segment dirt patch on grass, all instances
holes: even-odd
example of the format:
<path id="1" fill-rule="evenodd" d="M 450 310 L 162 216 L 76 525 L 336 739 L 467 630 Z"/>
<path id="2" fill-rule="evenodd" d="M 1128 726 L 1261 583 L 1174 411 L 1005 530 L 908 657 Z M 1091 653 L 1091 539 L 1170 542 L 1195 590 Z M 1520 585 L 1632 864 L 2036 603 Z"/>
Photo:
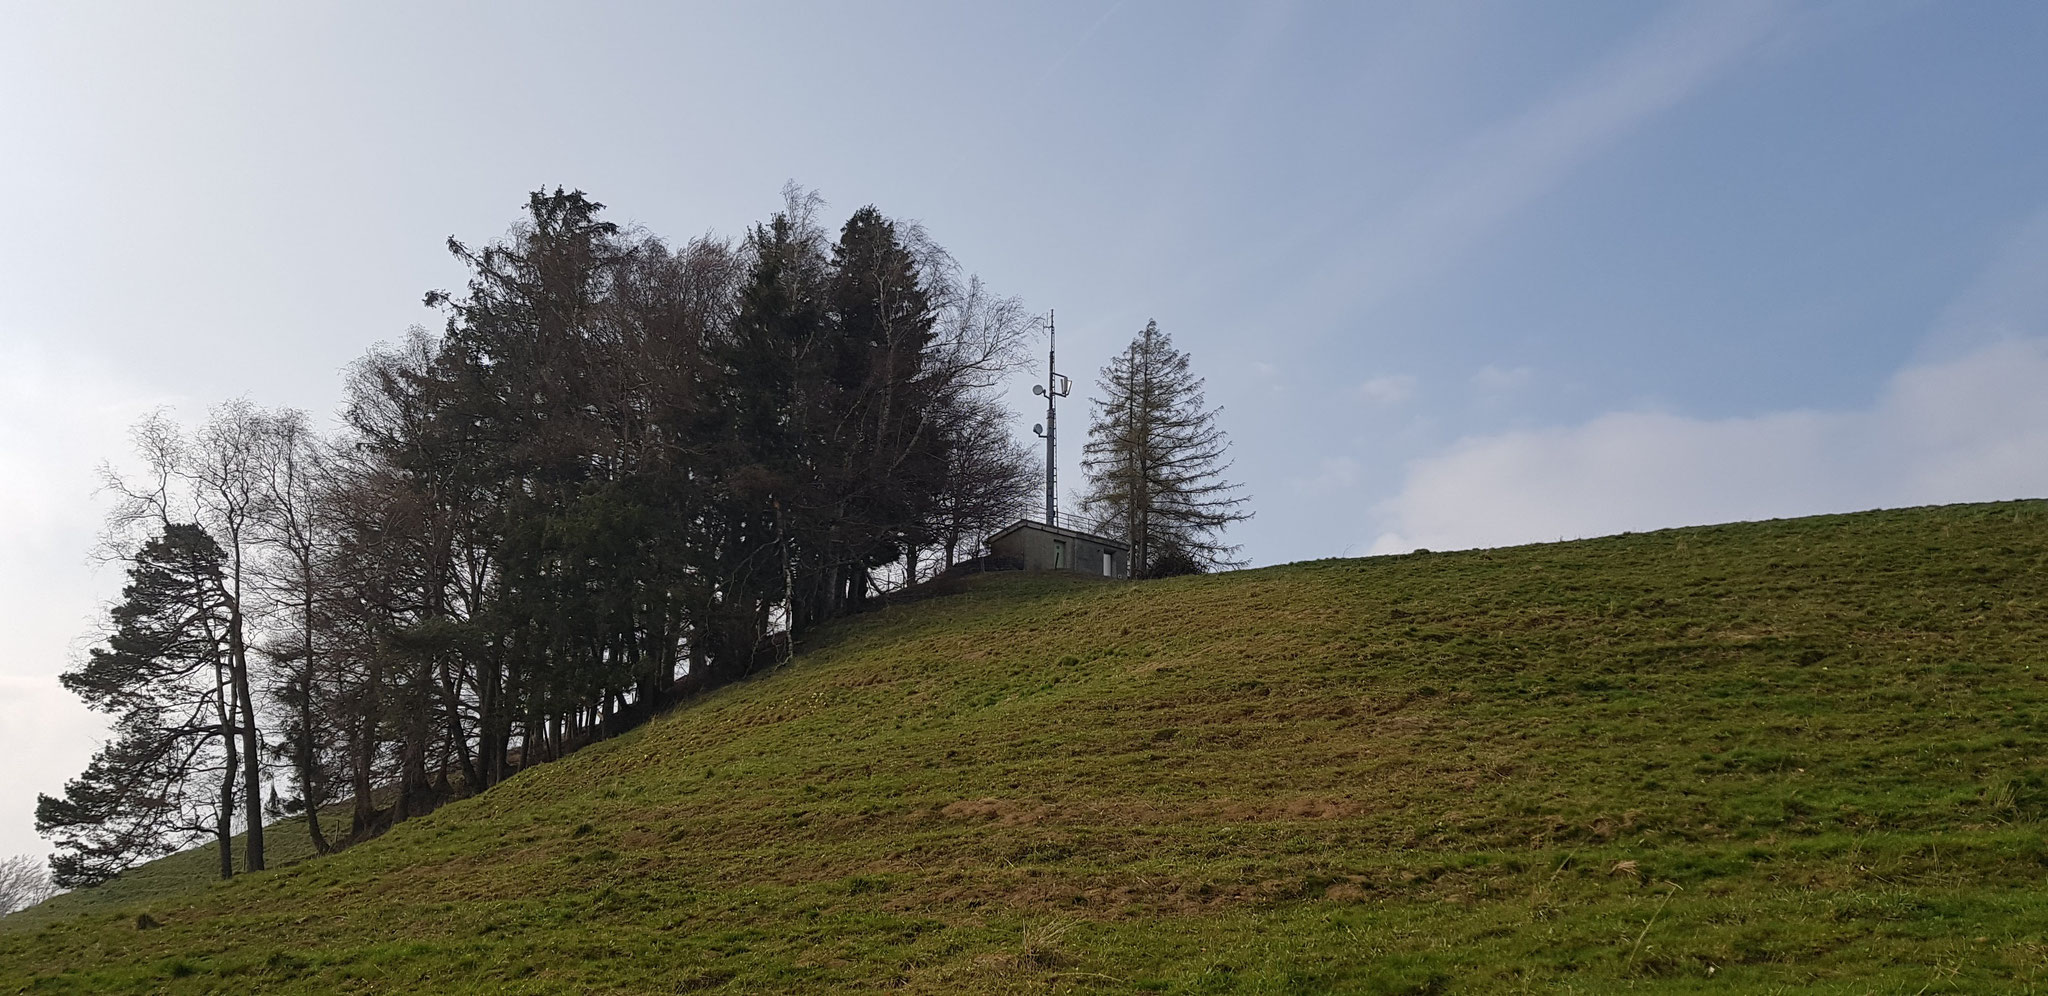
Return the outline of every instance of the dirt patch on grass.
<path id="1" fill-rule="evenodd" d="M 1197 915 L 1228 906 L 1295 896 L 1292 888 L 1276 888 L 1270 883 L 1219 883 L 1191 877 L 1137 876 L 1112 873 L 1068 874 L 1006 869 L 978 876 L 974 881 L 918 891 L 918 896 L 891 896 L 889 906 L 904 912 L 946 909 L 1034 911 L 1085 920 L 1115 920 L 1154 915 L 1181 916 Z"/>
<path id="2" fill-rule="evenodd" d="M 1192 807 L 1189 813 L 1192 817 L 1223 822 L 1274 822 L 1323 820 L 1358 816 L 1366 811 L 1364 804 L 1349 798 L 1302 796 L 1303 797 L 1242 800 L 1218 800 Z"/>

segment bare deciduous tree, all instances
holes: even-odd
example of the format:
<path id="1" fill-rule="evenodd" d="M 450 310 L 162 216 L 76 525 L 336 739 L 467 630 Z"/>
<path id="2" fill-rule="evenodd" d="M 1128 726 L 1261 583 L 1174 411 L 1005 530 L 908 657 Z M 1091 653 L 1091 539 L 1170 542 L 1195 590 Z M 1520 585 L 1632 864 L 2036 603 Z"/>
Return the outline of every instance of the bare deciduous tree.
<path id="1" fill-rule="evenodd" d="M 256 642 L 271 666 L 267 692 L 284 709 L 276 753 L 289 764 L 299 794 L 286 805 L 302 809 L 312 843 L 321 854 L 333 850 L 319 821 L 319 809 L 330 799 L 329 778 L 323 760 L 331 738 L 320 713 L 326 668 L 319 637 L 318 615 L 326 594 L 321 566 L 332 547 L 331 531 L 323 520 L 323 446 L 301 411 L 283 410 L 263 418 L 258 428 L 257 512 L 252 537 L 263 549 L 249 575 L 260 600 L 261 619 L 269 637 Z"/>
<path id="2" fill-rule="evenodd" d="M 18 855 L 0 860 L 0 916 L 26 909 L 40 903 L 56 894 L 58 890 L 51 880 L 44 861 L 32 855 Z"/>
<path id="3" fill-rule="evenodd" d="M 972 402 L 961 405 L 950 428 L 946 477 L 930 531 L 942 554 L 943 567 L 951 568 L 964 540 L 969 553 L 978 548 L 981 540 L 1027 512 L 1043 480 L 1042 462 L 1015 440 L 1008 427 L 1012 419 L 1011 413 L 990 402 Z"/>

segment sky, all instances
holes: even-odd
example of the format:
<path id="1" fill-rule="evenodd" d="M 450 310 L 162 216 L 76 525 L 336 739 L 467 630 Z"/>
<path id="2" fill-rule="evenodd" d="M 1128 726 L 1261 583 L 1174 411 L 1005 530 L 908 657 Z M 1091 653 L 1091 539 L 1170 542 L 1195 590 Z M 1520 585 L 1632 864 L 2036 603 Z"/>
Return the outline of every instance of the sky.
<path id="1" fill-rule="evenodd" d="M 386 4 L 14 4 L 0 39 L 0 186 L 15 192 L 0 237 L 0 856 L 48 849 L 32 831 L 33 798 L 81 771 L 105 725 L 55 683 L 84 653 L 122 576 L 88 557 L 107 509 L 96 468 L 130 459 L 126 427 L 158 407 L 192 421 L 229 397 L 333 416 L 349 361 L 436 318 L 420 299 L 463 278 L 444 243 L 502 236 L 534 188 L 582 188 L 624 222 L 673 238 L 738 233 L 772 213 L 788 180 L 822 194 L 834 218 L 867 204 L 918 222 L 994 289 L 1057 313 L 1062 371 L 1074 379 L 1058 470 L 1070 488 L 1098 368 L 1154 318 L 1203 374 L 1256 517 L 1231 533 L 1252 563 L 1547 541 L 1677 525 L 2048 494 L 2048 26 L 2048 5 L 2024 2 L 1616 2 L 1218 3 L 1148 0 L 1032 3 Z M 1021 438 L 1044 414 L 1021 370 L 1009 390 Z"/>

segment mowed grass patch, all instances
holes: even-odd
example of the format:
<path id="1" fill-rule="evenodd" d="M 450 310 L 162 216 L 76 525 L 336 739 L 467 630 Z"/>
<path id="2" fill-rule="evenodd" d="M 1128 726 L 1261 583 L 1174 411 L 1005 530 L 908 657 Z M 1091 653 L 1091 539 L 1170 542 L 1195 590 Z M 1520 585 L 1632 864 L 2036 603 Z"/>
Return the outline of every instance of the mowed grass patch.
<path id="1" fill-rule="evenodd" d="M 0 991 L 790 992 L 876 988 L 973 992 L 2024 991 L 2048 974 L 2047 816 L 2048 504 L 2019 501 L 1689 529 L 1502 550 L 1328 561 L 1135 585 L 1040 575 L 990 576 L 960 595 L 890 608 L 819 633 L 793 663 L 342 853 L 220 883 L 78 897 L 0 935 Z"/>

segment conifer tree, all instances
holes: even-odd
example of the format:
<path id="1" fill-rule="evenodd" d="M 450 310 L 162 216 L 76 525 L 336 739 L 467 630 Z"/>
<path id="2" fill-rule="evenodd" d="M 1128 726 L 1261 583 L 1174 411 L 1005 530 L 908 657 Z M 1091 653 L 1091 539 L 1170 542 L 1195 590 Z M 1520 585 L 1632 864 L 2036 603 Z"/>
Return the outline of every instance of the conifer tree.
<path id="1" fill-rule="evenodd" d="M 37 832 L 54 837 L 59 850 L 51 865 L 56 883 L 67 887 L 98 884 L 134 863 L 173 850 L 198 833 L 213 833 L 218 845 L 222 878 L 234 874 L 230 844 L 239 773 L 254 761 L 237 748 L 252 719 L 233 684 L 230 638 L 235 609 L 222 548 L 198 525 L 173 523 L 136 553 L 122 601 L 112 609 L 113 631 L 103 647 L 93 648 L 85 666 L 60 676 L 63 683 L 94 709 L 116 715 L 115 737 L 95 754 L 86 772 L 68 783 L 63 797 L 40 796 L 37 811 Z"/>
<path id="2" fill-rule="evenodd" d="M 1202 379 L 1192 373 L 1188 355 L 1175 349 L 1169 336 L 1153 320 L 1102 371 L 1098 385 L 1105 395 L 1096 401 L 1082 464 L 1089 477 L 1081 508 L 1106 535 L 1121 536 L 1129 546 L 1132 578 L 1239 565 L 1236 546 L 1226 543 L 1221 535 L 1226 526 L 1252 517 L 1237 484 L 1226 481 L 1228 438 L 1215 421 L 1220 410 L 1206 407 Z"/>

